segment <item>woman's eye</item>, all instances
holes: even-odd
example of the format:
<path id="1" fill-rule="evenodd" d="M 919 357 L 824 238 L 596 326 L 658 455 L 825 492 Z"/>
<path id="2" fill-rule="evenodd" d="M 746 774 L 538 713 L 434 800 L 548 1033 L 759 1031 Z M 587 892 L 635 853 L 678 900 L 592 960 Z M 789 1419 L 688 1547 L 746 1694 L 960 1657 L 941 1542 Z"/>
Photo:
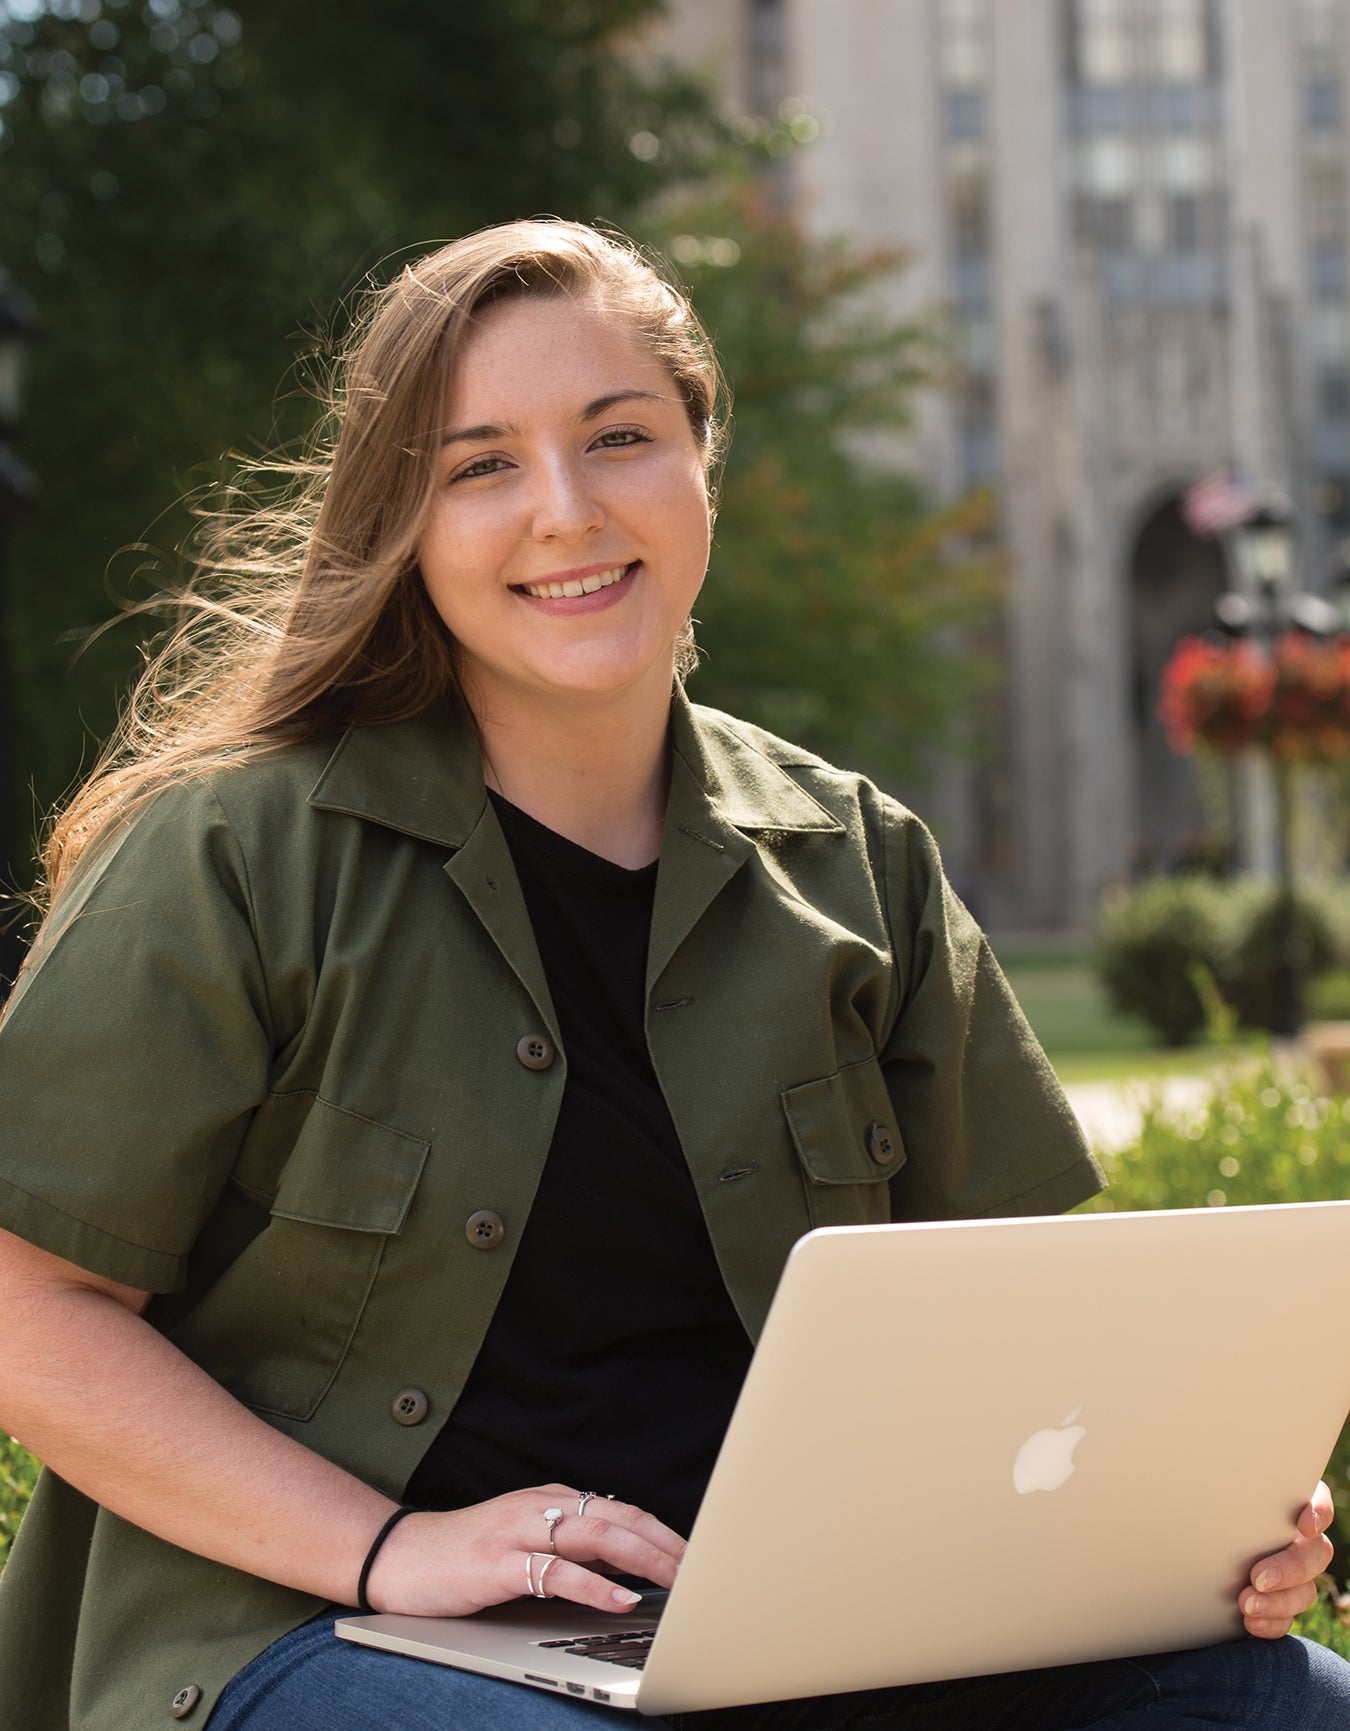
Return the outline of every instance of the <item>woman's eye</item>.
<path id="1" fill-rule="evenodd" d="M 506 460 L 499 456 L 487 455 L 474 460 L 450 476 L 451 483 L 478 478 L 496 473 L 507 466 Z"/>
<path id="2" fill-rule="evenodd" d="M 618 427 L 605 430 L 594 442 L 597 447 L 607 449 L 617 449 L 637 444 L 651 442 L 650 435 L 635 427 Z"/>

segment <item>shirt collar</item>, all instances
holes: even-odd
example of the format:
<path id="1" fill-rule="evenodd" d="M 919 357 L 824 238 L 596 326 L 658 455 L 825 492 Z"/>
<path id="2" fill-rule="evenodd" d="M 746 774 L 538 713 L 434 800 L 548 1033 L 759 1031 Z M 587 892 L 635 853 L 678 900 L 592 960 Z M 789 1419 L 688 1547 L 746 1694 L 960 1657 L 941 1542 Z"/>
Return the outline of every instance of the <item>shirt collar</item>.
<path id="1" fill-rule="evenodd" d="M 359 817 L 449 848 L 462 847 L 481 818 L 486 799 L 480 751 L 472 719 L 459 699 L 409 720 L 381 725 L 354 725 L 342 736 L 309 797 L 312 807 Z M 716 844 L 722 831 L 844 832 L 844 826 L 799 786 L 784 766 L 755 744 L 726 715 L 693 706 L 678 688 L 672 702 L 673 775 L 667 826 Z"/>

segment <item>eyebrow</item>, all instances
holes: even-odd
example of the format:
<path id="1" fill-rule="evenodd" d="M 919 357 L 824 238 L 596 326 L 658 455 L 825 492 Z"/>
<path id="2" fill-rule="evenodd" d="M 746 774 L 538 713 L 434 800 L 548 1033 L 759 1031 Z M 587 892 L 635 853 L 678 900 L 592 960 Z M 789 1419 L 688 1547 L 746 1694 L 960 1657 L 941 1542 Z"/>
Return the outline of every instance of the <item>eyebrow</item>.
<path id="1" fill-rule="evenodd" d="M 592 400 L 576 417 L 577 424 L 584 424 L 600 417 L 619 404 L 634 401 L 661 403 L 670 400 L 660 393 L 638 388 L 630 388 L 607 394 Z M 511 423 L 487 423 L 470 427 L 448 430 L 441 435 L 441 446 L 466 442 L 478 442 L 520 435 L 520 427 Z"/>

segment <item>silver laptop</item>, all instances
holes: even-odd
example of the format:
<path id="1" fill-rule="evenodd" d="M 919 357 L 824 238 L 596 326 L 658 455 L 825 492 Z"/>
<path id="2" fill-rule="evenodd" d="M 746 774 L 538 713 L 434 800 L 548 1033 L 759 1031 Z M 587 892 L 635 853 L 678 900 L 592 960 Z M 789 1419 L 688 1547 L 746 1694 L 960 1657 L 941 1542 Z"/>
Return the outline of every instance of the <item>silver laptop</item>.
<path id="1" fill-rule="evenodd" d="M 791 1252 L 672 1592 L 618 1616 L 528 1599 L 462 1620 L 380 1615 L 339 1619 L 340 1637 L 648 1714 L 682 1712 L 1191 1647 L 1237 1636 L 1236 1596 L 1255 1558 L 1281 1548 L 1331 1452 L 1350 1404 L 1350 1345 L 1317 1321 L 1341 1311 L 1350 1252 L 1350 1201 L 1266 1207 L 819 1229 Z"/>

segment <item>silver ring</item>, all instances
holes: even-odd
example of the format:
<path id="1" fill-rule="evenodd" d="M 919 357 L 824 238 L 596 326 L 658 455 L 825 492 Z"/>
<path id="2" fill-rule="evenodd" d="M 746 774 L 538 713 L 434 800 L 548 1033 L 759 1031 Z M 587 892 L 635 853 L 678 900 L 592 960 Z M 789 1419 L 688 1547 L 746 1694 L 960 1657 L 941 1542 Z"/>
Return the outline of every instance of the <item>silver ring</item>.
<path id="1" fill-rule="evenodd" d="M 614 1500 L 614 1493 L 599 1493 L 592 1491 L 587 1491 L 579 1494 L 577 1512 L 579 1516 L 583 1515 L 588 1501 L 597 1499 L 604 1500 Z"/>
<path id="2" fill-rule="evenodd" d="M 548 1539 L 551 1553 L 557 1554 L 554 1530 L 559 1522 L 564 1518 L 564 1511 L 559 1507 L 550 1507 L 544 1511 L 543 1517 L 547 1525 L 548 1533 Z"/>
<path id="3" fill-rule="evenodd" d="M 544 1582 L 550 1568 L 558 1559 L 556 1555 L 534 1552 L 529 1552 L 525 1558 L 525 1571 L 528 1595 L 538 1599 L 543 1599 L 551 1597 L 544 1589 Z M 534 1567 L 536 1560 L 540 1565 L 536 1574 Z"/>

